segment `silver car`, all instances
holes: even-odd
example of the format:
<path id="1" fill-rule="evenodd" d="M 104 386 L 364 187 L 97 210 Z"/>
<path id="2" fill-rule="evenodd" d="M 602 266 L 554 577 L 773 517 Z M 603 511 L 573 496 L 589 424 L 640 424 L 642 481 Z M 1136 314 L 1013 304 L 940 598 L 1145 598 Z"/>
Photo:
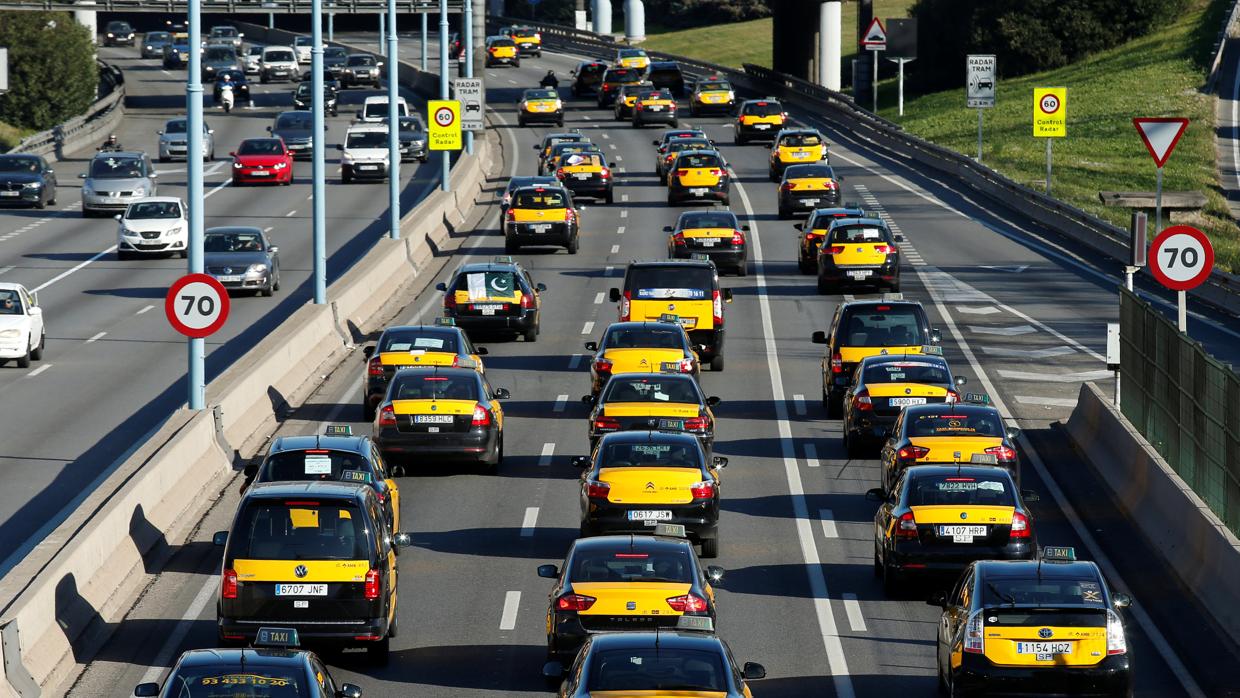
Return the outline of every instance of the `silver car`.
<path id="1" fill-rule="evenodd" d="M 280 288 L 279 249 L 268 240 L 260 228 L 244 226 L 209 227 L 204 234 L 204 264 L 206 272 L 231 291 L 253 291 L 260 295 L 271 295 Z"/>
<path id="2" fill-rule="evenodd" d="M 244 34 L 239 32 L 235 27 L 225 25 L 213 26 L 208 36 L 208 43 L 230 43 L 236 50 L 240 51 L 243 43 Z"/>
<path id="3" fill-rule="evenodd" d="M 264 46 L 250 45 L 244 57 L 244 70 L 247 75 L 256 74 L 260 72 L 262 54 L 264 50 Z"/>
<path id="4" fill-rule="evenodd" d="M 83 179 L 81 198 L 81 209 L 83 217 L 124 211 L 132 201 L 156 195 L 156 174 L 148 156 L 140 151 L 100 152 L 90 161 L 87 172 L 78 175 Z"/>
<path id="5" fill-rule="evenodd" d="M 174 159 L 187 159 L 187 118 L 177 118 L 166 121 L 164 129 L 158 131 L 159 136 L 158 155 L 159 161 L 164 162 Z M 214 160 L 214 131 L 204 121 L 203 146 L 203 155 L 206 160 Z"/>

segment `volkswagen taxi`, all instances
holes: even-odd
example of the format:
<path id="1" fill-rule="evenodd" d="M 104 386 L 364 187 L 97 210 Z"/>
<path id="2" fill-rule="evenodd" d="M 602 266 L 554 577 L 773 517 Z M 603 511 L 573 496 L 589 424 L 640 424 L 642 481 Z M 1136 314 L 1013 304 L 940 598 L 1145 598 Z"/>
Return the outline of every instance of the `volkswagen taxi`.
<path id="1" fill-rule="evenodd" d="M 598 145 L 587 140 L 579 142 L 567 142 L 557 143 L 552 146 L 547 156 L 540 161 L 538 175 L 553 176 L 564 158 L 576 154 L 597 153 L 601 154 L 603 149 Z"/>
<path id="2" fill-rule="evenodd" d="M 739 109 L 735 129 L 735 145 L 744 145 L 755 140 L 771 142 L 787 122 L 788 117 L 784 107 L 776 100 L 770 97 L 762 99 L 753 99 L 744 101 Z"/>
<path id="3" fill-rule="evenodd" d="M 730 113 L 735 106 L 735 93 L 730 83 L 725 79 L 719 76 L 708 76 L 695 81 L 693 89 L 689 99 L 691 116 L 696 117 L 700 114 L 713 113 Z"/>
<path id="4" fill-rule="evenodd" d="M 694 376 L 683 373 L 678 368 L 660 373 L 629 373 L 612 376 L 597 396 L 587 394 L 581 400 L 592 408 L 589 417 L 589 436 L 592 450 L 604 434 L 628 430 L 657 430 L 692 434 L 700 440 L 705 450 L 709 452 L 713 444 L 715 419 L 711 408 L 721 403 L 718 397 L 706 397 Z"/>
<path id="5" fill-rule="evenodd" d="M 518 105 L 518 124 L 523 127 L 535 123 L 551 123 L 562 127 L 564 123 L 564 105 L 555 89 L 526 89 Z"/>
<path id="6" fill-rule="evenodd" d="M 883 486 L 888 487 L 896 480 L 902 470 L 913 465 L 938 463 L 955 464 L 960 463 L 999 466 L 1011 472 L 1016 481 L 1020 483 L 1020 464 L 1015 442 L 1021 431 L 1015 427 L 1007 427 L 997 409 L 990 405 L 959 402 L 907 406 L 903 409 L 882 448 L 879 459 Z M 965 400 L 976 399 L 973 394 L 965 394 Z"/>
<path id="7" fill-rule="evenodd" d="M 670 206 L 692 201 L 720 202 L 725 207 L 730 204 L 730 173 L 728 164 L 717 150 L 686 150 L 679 153 L 668 168 L 667 183 L 667 201 Z"/>
<path id="8" fill-rule="evenodd" d="M 1001 469 L 982 466 L 915 466 L 904 471 L 891 490 L 874 489 L 867 492 L 867 498 L 881 500 L 874 519 L 874 564 L 888 594 L 897 594 L 913 577 L 950 575 L 953 579 L 971 562 L 982 559 L 1009 560 L 1031 560 L 1038 554 L 1033 518 L 1009 473 Z"/>
<path id="9" fill-rule="evenodd" d="M 717 269 L 727 269 L 741 276 L 747 275 L 747 235 L 750 226 L 741 224 L 734 212 L 722 208 L 721 210 L 690 211 L 681 213 L 675 226 L 666 226 L 663 231 L 668 233 L 668 257 L 675 259 L 691 258 L 695 254 L 704 255 L 713 261 Z"/>
<path id="10" fill-rule="evenodd" d="M 841 207 L 817 209 L 811 213 L 807 221 L 793 225 L 798 237 L 798 268 L 803 273 L 807 274 L 816 272 L 818 253 L 831 223 L 842 218 L 863 218 L 868 216 L 858 203 L 850 202 Z"/>
<path id="11" fill-rule="evenodd" d="M 570 254 L 576 254 L 579 242 L 579 216 L 568 191 L 560 186 L 536 186 L 521 187 L 513 192 L 511 203 L 504 215 L 505 252 L 512 253 L 527 245 L 547 246 L 546 245 L 564 246 Z"/>
<path id="12" fill-rule="evenodd" d="M 574 196 L 588 197 L 610 204 L 614 203 L 614 180 L 611 169 L 604 154 L 600 152 L 581 152 L 561 155 L 556 163 L 555 176 Z"/>
<path id="13" fill-rule="evenodd" d="M 796 214 L 812 211 L 818 208 L 838 206 L 841 200 L 840 185 L 843 181 L 843 177 L 838 177 L 831 166 L 819 163 L 791 165 L 785 169 L 778 190 L 778 216 L 781 220 L 790 218 Z"/>
<path id="14" fill-rule="evenodd" d="M 771 151 L 769 162 L 769 179 L 778 182 L 788 166 L 798 164 L 808 164 L 820 162 L 829 164 L 828 148 L 826 138 L 816 129 L 782 129 L 770 145 Z"/>
<path id="15" fill-rule="evenodd" d="M 632 122 L 634 127 L 643 127 L 649 124 L 668 124 L 674 128 L 678 126 L 678 106 L 672 93 L 665 89 L 647 89 L 639 91 L 632 113 Z"/>
<path id="16" fill-rule="evenodd" d="M 586 638 L 598 632 L 673 629 L 681 615 L 700 616 L 713 620 L 715 616 L 714 584 L 723 578 L 723 570 L 717 567 L 703 568 L 681 527 L 662 525 L 651 531 L 656 535 L 617 535 L 578 539 L 572 544 L 561 569 L 552 564 L 538 566 L 539 577 L 557 580 L 550 592 L 546 621 L 548 657 L 570 662 Z"/>
<path id="17" fill-rule="evenodd" d="M 480 372 L 484 372 L 481 356 L 488 354 L 486 347 L 475 347 L 464 331 L 457 327 L 451 318 L 436 318 L 434 325 L 394 326 L 384 329 L 376 343 L 363 347 L 363 359 L 366 364 L 364 383 L 363 413 L 365 421 L 373 421 L 377 405 L 382 401 L 393 376 L 399 369 L 422 366 L 459 366 L 473 364 Z"/>
<path id="18" fill-rule="evenodd" d="M 507 389 L 494 389 L 482 374 L 470 368 L 428 367 L 403 369 L 395 374 L 373 424 L 374 442 L 387 460 L 407 467 L 416 460 L 430 459 L 471 462 L 491 471 L 502 462 L 504 453 L 503 432 L 504 416 L 500 401 L 510 397 Z"/>
<path id="19" fill-rule="evenodd" d="M 520 67 L 520 59 L 519 50 L 515 42 L 510 37 L 487 37 L 485 47 L 485 66 L 489 68 L 502 64 L 509 65 L 515 67 Z"/>
<path id="20" fill-rule="evenodd" d="M 1131 695 L 1133 669 L 1127 643 L 1125 623 L 1119 612 L 1129 607 L 1132 600 L 1125 594 L 1112 592 L 1096 563 L 1076 560 L 1073 548 L 1043 547 L 1039 561 L 981 560 L 968 567 L 951 593 L 936 592 L 927 603 L 944 608 L 938 628 L 937 651 L 938 680 L 944 691 L 956 696 L 981 696 L 1041 694 L 1111 696 L 1120 698 Z"/>
<path id="21" fill-rule="evenodd" d="M 700 544 L 703 558 L 713 558 L 718 556 L 719 471 L 727 465 L 727 459 L 717 456 L 709 459 L 697 440 L 690 435 L 653 431 L 628 431 L 604 435 L 592 455 L 573 458 L 574 465 L 582 469 L 581 495 L 581 533 L 583 537 L 605 533 L 649 533 L 661 522 L 684 526 L 690 539 Z"/>
<path id="22" fill-rule="evenodd" d="M 617 322 L 608 326 L 601 342 L 587 341 L 584 348 L 595 353 L 590 365 L 591 375 L 591 393 L 597 395 L 612 376 L 627 373 L 647 373 L 659 371 L 676 371 L 697 376 L 699 372 L 699 363 L 685 330 L 681 327 L 678 316 L 667 313 L 654 322 Z"/>
<path id="23" fill-rule="evenodd" d="M 720 289 L 716 267 L 709 259 L 696 257 L 688 260 L 647 260 L 630 262 L 626 270 L 623 289 L 610 288 L 610 300 L 618 304 L 618 318 L 621 322 L 657 320 L 668 313 L 676 315 L 702 360 L 709 363 L 713 371 L 723 371 L 724 305 L 732 302 L 731 289 Z"/>
<path id="24" fill-rule="evenodd" d="M 820 293 L 853 288 L 874 288 L 898 293 L 900 289 L 900 255 L 897 243 L 903 240 L 903 235 L 895 235 L 880 218 L 845 219 L 836 219 L 831 223 L 818 251 L 817 266 L 817 286 Z"/>
<path id="25" fill-rule="evenodd" d="M 495 258 L 492 262 L 476 262 L 464 264 L 455 271 L 450 281 L 437 283 L 436 289 L 444 293 L 444 316 L 454 319 L 456 325 L 470 332 L 515 332 L 528 342 L 536 341 L 540 327 L 541 293 L 547 290 L 544 284 L 534 282 L 527 271 L 509 256 Z"/>
<path id="26" fill-rule="evenodd" d="M 843 399 L 844 416 L 843 435 L 844 446 L 850 458 L 860 458 L 864 449 L 885 442 L 897 418 L 905 407 L 928 404 L 956 403 L 961 400 L 956 388 L 966 383 L 965 377 L 954 377 L 946 361 L 941 355 L 923 353 L 911 357 L 893 354 L 865 357 L 858 366 L 852 383 Z"/>
<path id="27" fill-rule="evenodd" d="M 618 50 L 614 62 L 617 67 L 633 69 L 644 71 L 649 67 L 650 60 L 645 50 L 634 48 L 623 48 Z"/>
<path id="28" fill-rule="evenodd" d="M 513 194 L 517 189 L 528 186 L 560 186 L 560 181 L 553 176 L 534 175 L 536 176 L 518 176 L 510 177 L 502 195 L 500 201 L 500 209 L 501 215 L 505 214 L 510 206 Z"/>

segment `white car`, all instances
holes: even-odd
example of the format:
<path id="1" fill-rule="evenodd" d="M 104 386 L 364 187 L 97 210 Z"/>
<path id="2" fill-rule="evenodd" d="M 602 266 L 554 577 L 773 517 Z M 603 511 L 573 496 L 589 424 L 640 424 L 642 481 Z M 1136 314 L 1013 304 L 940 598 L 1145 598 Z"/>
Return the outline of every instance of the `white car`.
<path id="1" fill-rule="evenodd" d="M 357 113 L 357 120 L 364 123 L 381 123 L 386 124 L 389 116 L 389 102 L 387 96 L 370 96 L 365 98 L 363 108 Z M 398 117 L 409 117 L 409 109 L 404 97 L 397 97 Z"/>
<path id="2" fill-rule="evenodd" d="M 385 124 L 355 124 L 348 129 L 344 143 L 336 146 L 342 151 L 341 162 L 342 183 L 352 183 L 355 179 L 384 180 L 387 176 L 389 167 L 388 130 Z"/>
<path id="3" fill-rule="evenodd" d="M 117 258 L 123 260 L 136 255 L 163 254 L 173 253 L 185 259 L 188 252 L 188 229 L 185 206 L 178 197 L 148 197 L 129 204 L 124 214 L 115 216 L 118 222 L 117 245 Z"/>
<path id="4" fill-rule="evenodd" d="M 290 81 L 300 79 L 300 70 L 294 49 L 286 46 L 265 46 L 260 59 L 259 71 L 261 83 L 265 84 L 272 81 Z"/>
<path id="5" fill-rule="evenodd" d="M 311 51 L 313 44 L 313 38 L 308 36 L 296 36 L 294 44 L 294 49 L 296 53 L 298 63 L 304 64 L 311 62 Z"/>
<path id="6" fill-rule="evenodd" d="M 260 46 L 250 45 L 243 59 L 244 72 L 248 75 L 259 74 L 261 66 L 261 60 L 263 53 L 264 47 Z"/>
<path id="7" fill-rule="evenodd" d="M 41 360 L 45 345 L 45 329 L 42 310 L 38 303 L 37 294 L 16 283 L 0 283 L 0 366 L 12 359 L 16 359 L 18 367 L 27 368 L 31 362 Z"/>

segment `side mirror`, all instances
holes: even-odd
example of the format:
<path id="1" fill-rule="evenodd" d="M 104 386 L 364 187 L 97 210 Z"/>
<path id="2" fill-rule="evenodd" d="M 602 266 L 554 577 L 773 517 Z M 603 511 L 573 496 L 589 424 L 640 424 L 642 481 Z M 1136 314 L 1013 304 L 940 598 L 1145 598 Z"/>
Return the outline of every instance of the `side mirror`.
<path id="1" fill-rule="evenodd" d="M 749 232 L 750 230 L 750 226 L 746 225 L 742 225 L 741 228 L 743 232 Z"/>
<path id="2" fill-rule="evenodd" d="M 714 407 L 721 403 L 721 399 L 716 396 L 711 396 L 706 399 L 707 406 Z"/>
<path id="3" fill-rule="evenodd" d="M 213 534 L 212 542 L 214 546 L 218 546 L 221 547 L 226 545 L 229 533 L 228 531 L 218 531 Z"/>
<path id="4" fill-rule="evenodd" d="M 542 578 L 556 579 L 560 575 L 557 566 L 553 564 L 546 564 L 538 566 L 537 571 L 538 576 Z"/>
<path id="5" fill-rule="evenodd" d="M 811 336 L 811 343 L 818 344 L 827 344 L 827 339 L 825 331 L 814 331 Z"/>
<path id="6" fill-rule="evenodd" d="M 268 251 L 272 254 L 277 254 L 279 251 L 279 247 L 276 245 L 270 245 Z"/>
<path id="7" fill-rule="evenodd" d="M 1132 599 L 1128 594 L 1120 593 L 1116 593 L 1112 595 L 1112 600 L 1113 606 L 1117 609 L 1125 609 L 1130 607 L 1132 603 Z"/>
<path id="8" fill-rule="evenodd" d="M 207 134 L 209 135 L 213 135 L 215 131 L 213 130 L 215 129 L 208 128 L 207 130 Z"/>
<path id="9" fill-rule="evenodd" d="M 231 151 L 227 154 L 232 157 L 237 157 L 237 153 L 235 151 Z"/>
<path id="10" fill-rule="evenodd" d="M 343 151 L 345 149 L 344 148 L 343 144 L 336 144 L 335 149 L 339 151 Z"/>
<path id="11" fill-rule="evenodd" d="M 152 179 L 157 179 L 160 173 L 153 171 L 149 173 L 149 178 Z"/>
<path id="12" fill-rule="evenodd" d="M 942 334 L 940 330 L 936 328 L 931 330 L 930 335 L 930 341 L 932 345 L 940 345 L 942 341 Z"/>
<path id="13" fill-rule="evenodd" d="M 1037 502 L 1041 500 L 1039 493 L 1033 490 L 1022 490 L 1021 493 L 1022 499 L 1026 502 Z"/>
<path id="14" fill-rule="evenodd" d="M 238 33 L 238 38 L 244 38 L 245 34 L 243 33 Z"/>
<path id="15" fill-rule="evenodd" d="M 886 492 L 880 488 L 873 488 L 866 491 L 864 496 L 867 501 L 876 501 L 881 502 L 886 499 Z"/>
<path id="16" fill-rule="evenodd" d="M 733 299 L 732 289 L 721 289 L 721 295 L 726 303 L 732 303 Z"/>
<path id="17" fill-rule="evenodd" d="M 652 141 L 652 145 L 658 146 L 660 145 L 660 141 L 657 139 L 653 139 Z"/>
<path id="18" fill-rule="evenodd" d="M 51 168 L 49 168 L 46 170 L 46 174 L 51 175 L 55 173 L 55 170 Z"/>
<path id="19" fill-rule="evenodd" d="M 746 662 L 743 666 L 742 675 L 745 680 L 758 680 L 766 677 L 766 670 L 761 664 L 753 662 Z"/>
<path id="20" fill-rule="evenodd" d="M 80 173 L 78 176 L 79 179 L 87 179 L 88 176 L 87 173 Z"/>
<path id="21" fill-rule="evenodd" d="M 712 565 L 706 567 L 706 578 L 713 584 L 719 584 L 723 579 L 726 571 L 721 567 Z"/>
<path id="22" fill-rule="evenodd" d="M 595 341 L 588 341 L 584 343 L 584 348 L 590 351 L 598 351 L 598 343 Z"/>
<path id="23" fill-rule="evenodd" d="M 804 224 L 802 223 L 793 223 L 793 228 L 798 231 L 803 231 L 804 229 Z"/>
<path id="24" fill-rule="evenodd" d="M 384 66 L 384 62 L 380 61 L 376 63 L 378 67 L 382 67 Z"/>
<path id="25" fill-rule="evenodd" d="M 727 457 L 721 456 L 712 456 L 712 465 L 715 469 L 719 469 L 727 467 L 729 460 Z"/>
<path id="26" fill-rule="evenodd" d="M 564 674 L 565 670 L 563 664 L 557 661 L 548 661 L 543 665 L 542 672 L 543 677 L 547 679 L 560 679 Z"/>
<path id="27" fill-rule="evenodd" d="M 1009 427 L 1006 432 L 1006 435 L 1009 441 L 1015 441 L 1022 433 L 1020 427 Z"/>
<path id="28" fill-rule="evenodd" d="M 362 698 L 363 692 L 361 688 L 355 684 L 345 683 L 338 689 L 336 694 L 337 698 Z"/>
<path id="29" fill-rule="evenodd" d="M 592 395 L 583 395 L 580 401 L 586 404 L 591 406 L 595 404 L 596 398 Z"/>
<path id="30" fill-rule="evenodd" d="M 478 346 L 474 348 L 475 355 L 480 356 L 488 355 L 489 351 L 486 347 Z"/>
<path id="31" fill-rule="evenodd" d="M 151 697 L 158 696 L 160 688 L 160 684 L 151 682 L 152 683 L 143 683 L 136 686 L 133 693 L 134 696 L 145 697 Z"/>
<path id="32" fill-rule="evenodd" d="M 609 300 L 612 302 L 619 302 L 622 296 L 619 289 L 613 287 L 609 289 Z"/>
<path id="33" fill-rule="evenodd" d="M 956 386 L 961 386 L 965 385 L 968 381 L 966 377 L 962 376 L 956 376 L 953 381 Z"/>
<path id="34" fill-rule="evenodd" d="M 573 456 L 570 463 L 575 467 L 581 469 L 587 468 L 591 466 L 591 461 L 589 456 Z"/>
<path id="35" fill-rule="evenodd" d="M 927 605 L 936 606 L 945 609 L 947 605 L 946 593 L 942 591 L 936 591 L 929 596 L 926 602 Z"/>
<path id="36" fill-rule="evenodd" d="M 372 345 L 368 345 L 363 347 L 362 351 L 364 358 L 370 358 L 375 352 L 376 347 Z"/>
<path id="37" fill-rule="evenodd" d="M 494 392 L 495 399 L 502 400 L 506 400 L 511 398 L 511 395 L 508 389 L 504 388 L 497 388 Z"/>
<path id="38" fill-rule="evenodd" d="M 118 221 L 118 222 L 122 220 L 122 214 L 115 214 L 113 217 L 114 220 Z"/>
<path id="39" fill-rule="evenodd" d="M 436 284 L 435 289 L 439 291 L 443 291 L 446 292 L 447 288 L 445 283 L 444 282 L 440 282 Z"/>
<path id="40" fill-rule="evenodd" d="M 673 227 L 671 226 L 664 226 L 663 228 L 663 232 L 665 232 L 669 233 L 673 232 Z"/>
<path id="41" fill-rule="evenodd" d="M 534 285 L 537 292 L 545 292 L 547 289 L 546 285 L 542 283 L 538 283 Z"/>
<path id="42" fill-rule="evenodd" d="M 268 125 L 265 129 L 268 133 L 271 133 L 273 129 L 272 130 L 272 126 Z"/>
<path id="43" fill-rule="evenodd" d="M 157 135 L 164 135 L 165 132 L 162 130 L 158 130 L 157 133 Z"/>
<path id="44" fill-rule="evenodd" d="M 407 532 L 398 532 L 393 534 L 392 539 L 392 545 L 398 547 L 410 547 L 413 543 L 412 535 Z"/>

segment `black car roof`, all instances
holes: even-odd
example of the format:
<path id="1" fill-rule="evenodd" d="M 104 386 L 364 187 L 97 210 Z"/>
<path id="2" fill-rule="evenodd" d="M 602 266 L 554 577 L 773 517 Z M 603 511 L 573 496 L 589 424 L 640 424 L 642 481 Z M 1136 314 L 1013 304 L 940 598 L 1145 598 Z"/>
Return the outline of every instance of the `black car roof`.
<path id="1" fill-rule="evenodd" d="M 269 448 L 268 455 L 292 451 L 311 449 L 322 449 L 344 451 L 355 453 L 369 458 L 369 443 L 367 438 L 363 436 L 294 435 L 278 437 Z"/>
<path id="2" fill-rule="evenodd" d="M 604 434 L 599 443 L 614 444 L 675 443 L 694 444 L 698 443 L 696 435 L 682 432 L 672 432 L 652 430 L 626 430 Z"/>
<path id="3" fill-rule="evenodd" d="M 592 636 L 592 647 L 598 650 L 653 648 L 657 642 L 660 648 L 677 649 L 693 649 L 722 652 L 721 639 L 712 633 L 689 631 L 661 630 L 657 632 L 615 632 L 599 633 Z"/>
<path id="4" fill-rule="evenodd" d="M 231 671 L 240 668 L 243 656 L 245 666 L 254 668 L 269 667 L 281 667 L 304 668 L 310 651 L 297 649 L 255 648 L 221 649 L 194 649 L 183 653 L 177 666 L 198 668 L 218 665 L 224 671 Z"/>
<path id="5" fill-rule="evenodd" d="M 915 465 L 906 469 L 908 478 L 936 477 L 1002 477 L 1006 476 L 1010 479 L 1010 474 L 1006 469 L 987 466 L 963 464 L 959 466 L 954 465 Z"/>
<path id="6" fill-rule="evenodd" d="M 912 405 L 905 408 L 906 413 L 912 415 L 925 413 L 930 414 L 942 412 L 951 413 L 978 414 L 993 414 L 998 411 L 994 406 L 977 404 L 959 403 L 940 403 L 921 405 Z"/>
<path id="7" fill-rule="evenodd" d="M 621 552 L 630 551 L 653 551 L 675 552 L 691 546 L 691 542 L 686 538 L 679 538 L 641 534 L 628 534 L 626 535 L 614 535 L 598 536 L 576 540 L 572 547 L 572 554 L 584 552 L 591 553 Z"/>
<path id="8" fill-rule="evenodd" d="M 1043 561 L 1029 560 L 1011 561 L 985 560 L 976 563 L 977 572 L 984 577 L 995 578 L 1027 578 L 1089 580 L 1102 580 L 1102 575 L 1093 561 Z"/>
<path id="9" fill-rule="evenodd" d="M 344 482 L 322 480 L 324 481 L 287 481 L 267 483 L 257 483 L 250 486 L 243 497 L 243 502 L 253 499 L 282 499 L 290 497 L 313 497 L 360 502 L 364 500 L 367 493 L 373 490 L 368 485 Z"/>
<path id="10" fill-rule="evenodd" d="M 852 217 L 848 218 L 842 218 L 836 219 L 832 224 L 836 226 L 858 226 L 856 225 L 873 226 L 883 228 L 887 227 L 884 221 L 875 217 Z"/>
<path id="11" fill-rule="evenodd" d="M 714 269 L 714 263 L 708 259 L 664 259 L 638 260 L 634 259 L 629 263 L 628 268 L 639 267 L 653 267 L 657 266 L 670 267 L 693 266 L 709 267 Z"/>

